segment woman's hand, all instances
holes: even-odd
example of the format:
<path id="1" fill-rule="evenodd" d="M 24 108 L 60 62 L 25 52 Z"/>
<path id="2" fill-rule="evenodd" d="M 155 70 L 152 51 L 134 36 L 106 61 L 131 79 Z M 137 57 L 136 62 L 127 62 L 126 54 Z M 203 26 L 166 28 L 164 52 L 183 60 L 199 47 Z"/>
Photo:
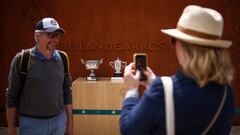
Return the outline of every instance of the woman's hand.
<path id="1" fill-rule="evenodd" d="M 148 88 L 150 83 L 156 78 L 156 76 L 153 72 L 148 66 L 147 68 L 144 72 L 145 76 L 146 74 L 147 80 L 148 81 L 144 81 L 140 82 L 140 85 L 145 86 L 147 88 Z"/>
<path id="2" fill-rule="evenodd" d="M 133 89 L 138 89 L 139 83 L 140 73 L 141 72 L 137 70 L 135 74 L 135 72 L 134 67 L 135 69 L 135 64 L 133 63 L 131 63 L 125 67 L 124 74 L 124 80 L 125 86 L 128 90 Z"/>
<path id="3" fill-rule="evenodd" d="M 156 77 L 156 76 L 153 72 L 148 66 L 147 69 L 144 73 L 147 77 L 147 81 L 149 85 Z"/>

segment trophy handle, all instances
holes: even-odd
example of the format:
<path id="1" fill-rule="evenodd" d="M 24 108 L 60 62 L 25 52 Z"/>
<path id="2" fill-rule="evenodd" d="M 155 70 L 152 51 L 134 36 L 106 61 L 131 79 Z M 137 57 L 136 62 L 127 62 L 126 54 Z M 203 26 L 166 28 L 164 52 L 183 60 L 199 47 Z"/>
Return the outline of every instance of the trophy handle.
<path id="1" fill-rule="evenodd" d="M 99 62 L 99 64 L 102 64 L 103 60 L 103 57 Z"/>
<path id="2" fill-rule="evenodd" d="M 114 62 L 111 61 L 109 64 L 110 66 L 114 68 Z"/>
<path id="3" fill-rule="evenodd" d="M 84 64 L 84 60 L 82 59 L 80 59 L 82 64 Z"/>
<path id="4" fill-rule="evenodd" d="M 122 62 L 122 67 L 124 68 L 127 64 L 127 62 Z"/>

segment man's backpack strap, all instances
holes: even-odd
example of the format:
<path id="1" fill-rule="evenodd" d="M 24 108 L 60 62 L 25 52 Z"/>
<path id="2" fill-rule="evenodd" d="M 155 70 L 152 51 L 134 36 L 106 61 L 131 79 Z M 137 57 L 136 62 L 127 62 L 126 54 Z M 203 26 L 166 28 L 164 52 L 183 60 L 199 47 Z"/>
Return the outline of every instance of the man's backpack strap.
<path id="1" fill-rule="evenodd" d="M 30 63 L 31 57 L 32 49 L 28 49 L 26 50 L 22 49 L 19 66 L 19 71 L 21 75 L 26 75 L 30 67 Z"/>
<path id="2" fill-rule="evenodd" d="M 32 49 L 23 50 L 25 49 L 23 49 L 21 53 L 21 54 L 19 69 L 21 75 L 26 75 L 30 67 L 30 63 L 31 57 Z M 63 62 L 64 68 L 64 74 L 68 74 L 69 72 L 69 60 L 67 54 L 63 51 L 58 51 L 60 55 Z"/>
<path id="3" fill-rule="evenodd" d="M 19 71 L 21 83 L 22 84 L 20 90 L 18 98 L 19 101 L 20 95 L 24 86 L 27 74 L 28 71 L 30 67 L 30 63 L 31 57 L 32 49 L 28 49 L 26 50 L 22 49 L 20 58 L 19 67 Z"/>
<path id="4" fill-rule="evenodd" d="M 64 73 L 65 75 L 69 73 L 69 59 L 66 53 L 63 51 L 58 50 L 59 53 L 61 57 L 64 67 Z"/>
<path id="5" fill-rule="evenodd" d="M 27 73 L 30 67 L 31 58 L 32 50 L 33 49 L 28 49 L 26 50 L 22 49 L 20 58 L 19 67 L 19 71 L 20 75 L 21 83 L 24 85 L 26 78 Z M 69 72 L 69 60 L 67 54 L 63 51 L 58 51 L 61 57 L 64 67 L 64 75 L 68 74 Z"/>

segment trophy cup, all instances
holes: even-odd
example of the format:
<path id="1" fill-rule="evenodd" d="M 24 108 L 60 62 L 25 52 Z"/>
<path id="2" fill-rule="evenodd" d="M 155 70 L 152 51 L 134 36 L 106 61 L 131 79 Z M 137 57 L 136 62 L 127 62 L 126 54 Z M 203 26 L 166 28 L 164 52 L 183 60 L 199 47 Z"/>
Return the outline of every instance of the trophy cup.
<path id="1" fill-rule="evenodd" d="M 91 72 L 86 78 L 86 80 L 91 81 L 96 81 L 97 79 L 96 75 L 94 74 L 94 70 L 97 69 L 99 69 L 99 65 L 102 64 L 103 59 L 99 60 L 85 60 L 85 62 L 82 58 L 81 61 L 81 63 L 84 64 L 87 70 L 91 70 Z"/>
<path id="2" fill-rule="evenodd" d="M 114 61 L 112 61 L 108 64 L 115 69 L 115 73 L 114 74 L 112 78 L 111 76 L 111 80 L 120 80 L 124 78 L 121 76 L 123 76 L 121 72 L 121 69 L 125 67 L 127 64 L 126 62 L 120 60 L 119 57 Z"/>

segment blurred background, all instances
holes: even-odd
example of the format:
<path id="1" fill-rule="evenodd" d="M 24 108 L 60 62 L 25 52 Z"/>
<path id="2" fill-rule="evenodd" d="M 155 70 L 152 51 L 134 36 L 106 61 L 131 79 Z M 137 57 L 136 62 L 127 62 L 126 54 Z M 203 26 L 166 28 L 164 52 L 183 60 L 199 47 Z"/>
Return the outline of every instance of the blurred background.
<path id="1" fill-rule="evenodd" d="M 229 50 L 231 55 L 235 73 L 233 84 L 236 100 L 236 114 L 234 120 L 233 125 L 240 125 L 240 82 L 240 17 L 239 10 L 240 0 L 146 0 L 73 0 L 69 1 L 61 0 L 1 0 L 0 9 L 0 69 L 1 73 L 0 78 L 0 126 L 6 126 L 5 107 L 5 94 L 8 83 L 7 82 L 10 64 L 16 53 L 24 49 L 34 47 L 34 30 L 36 22 L 45 17 L 54 17 L 66 31 L 66 33 L 60 42 L 59 49 L 64 51 L 68 54 L 70 61 L 70 71 L 74 81 L 79 77 L 87 76 L 89 73 L 81 63 L 80 59 L 88 60 L 92 59 L 97 60 L 103 58 L 103 64 L 100 65 L 100 69 L 95 72 L 98 77 L 111 77 L 115 70 L 109 66 L 109 62 L 118 58 L 129 63 L 133 60 L 133 54 L 137 52 L 143 52 L 148 54 L 149 61 L 149 65 L 157 75 L 170 75 L 176 72 L 180 68 L 175 57 L 175 53 L 170 43 L 170 38 L 158 31 L 163 28 L 175 28 L 178 20 L 185 6 L 193 4 L 216 9 L 224 16 L 224 32 L 223 39 L 233 40 L 233 45 Z"/>

